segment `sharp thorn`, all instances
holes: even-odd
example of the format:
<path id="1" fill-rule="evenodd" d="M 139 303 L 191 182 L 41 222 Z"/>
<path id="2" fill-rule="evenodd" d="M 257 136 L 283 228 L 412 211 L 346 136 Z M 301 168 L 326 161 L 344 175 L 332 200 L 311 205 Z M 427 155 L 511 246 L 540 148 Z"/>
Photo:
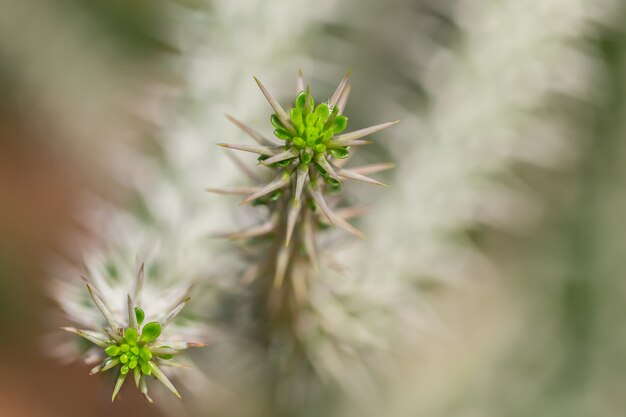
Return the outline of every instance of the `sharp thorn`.
<path id="1" fill-rule="evenodd" d="M 298 94 L 303 91 L 304 91 L 304 84 L 303 77 L 303 73 L 301 68 L 298 69 L 298 70 L 296 82 L 296 94 Z"/>
<path id="2" fill-rule="evenodd" d="M 351 168 L 352 172 L 365 175 L 372 174 L 376 173 L 395 168 L 397 166 L 393 163 L 378 163 L 376 164 L 368 165 L 359 167 Z"/>
<path id="3" fill-rule="evenodd" d="M 127 374 L 122 374 L 120 373 L 116 382 L 111 401 L 113 402 L 114 401 L 124 382 L 127 376 Z"/>
<path id="4" fill-rule="evenodd" d="M 120 327 L 108 306 L 104 301 L 99 294 L 95 289 L 90 283 L 86 282 L 86 284 L 89 293 L 92 299 L 110 326 L 113 331 L 117 333 L 119 331 Z"/>
<path id="5" fill-rule="evenodd" d="M 144 262 L 138 263 L 137 273 L 135 275 L 135 283 L 133 291 L 133 295 L 132 297 L 135 303 L 140 304 L 140 298 L 144 280 L 145 270 L 145 266 Z"/>
<path id="6" fill-rule="evenodd" d="M 287 185 L 289 181 L 289 175 L 276 179 L 270 183 L 266 185 L 242 201 L 239 205 L 244 205 L 251 201 L 270 193 Z"/>
<path id="7" fill-rule="evenodd" d="M 105 339 L 91 331 L 87 330 L 82 330 L 71 327 L 61 327 L 61 330 L 77 335 L 83 338 L 100 347 L 105 348 L 110 344 L 110 340 Z"/>
<path id="8" fill-rule="evenodd" d="M 333 109 L 335 105 L 337 105 L 338 102 L 348 82 L 348 80 L 351 74 L 351 70 L 349 70 L 340 82 L 338 86 L 328 102 L 329 109 Z"/>
<path id="9" fill-rule="evenodd" d="M 284 151 L 273 156 L 259 163 L 261 165 L 268 166 L 277 162 L 279 162 L 297 157 L 299 154 L 298 152 L 290 149 L 285 151 Z"/>
<path id="10" fill-rule="evenodd" d="M 352 234 L 358 238 L 364 240 L 366 239 L 366 236 L 358 229 L 343 219 L 337 216 L 334 218 L 335 224 L 335 225 L 339 227 Z"/>
<path id="11" fill-rule="evenodd" d="M 181 397 L 179 393 L 174 386 L 165 375 L 161 370 L 152 360 L 147 363 L 152 367 L 152 374 L 167 388 L 176 396 L 181 399 Z"/>
<path id="12" fill-rule="evenodd" d="M 252 145 L 238 144 L 218 143 L 217 145 L 223 147 L 236 150 L 247 152 L 254 153 L 267 156 L 272 156 L 277 153 L 278 149 L 272 148 L 265 146 Z"/>
<path id="13" fill-rule="evenodd" d="M 227 233 L 216 235 L 216 237 L 229 239 L 236 240 L 247 239 L 264 235 L 271 233 L 274 230 L 275 226 L 273 222 L 267 222 L 263 224 L 243 231 Z"/>
<path id="14" fill-rule="evenodd" d="M 316 163 L 320 166 L 327 172 L 330 177 L 340 182 L 342 181 L 342 178 L 336 173 L 334 169 L 322 153 L 315 158 Z"/>
<path id="15" fill-rule="evenodd" d="M 234 187 L 232 188 L 206 188 L 205 191 L 217 194 L 224 195 L 248 195 L 258 190 L 258 188 L 254 187 Z"/>
<path id="16" fill-rule="evenodd" d="M 296 178 L 295 199 L 300 200 L 302 192 L 309 173 L 309 164 L 302 164 L 296 169 L 297 180 Z"/>
<path id="17" fill-rule="evenodd" d="M 387 128 L 396 124 L 400 121 L 388 122 L 362 129 L 356 131 L 338 135 L 334 137 L 334 141 L 344 142 L 351 140 L 359 139 Z"/>
<path id="18" fill-rule="evenodd" d="M 321 193 L 319 189 L 315 189 L 311 187 L 309 187 L 308 191 L 322 211 L 326 216 L 330 224 L 334 224 L 334 220 L 332 216 L 332 212 L 328 206 Z"/>
<path id="19" fill-rule="evenodd" d="M 260 89 L 272 108 L 273 108 L 277 116 L 281 123 L 290 133 L 294 134 L 296 133 L 295 128 L 291 125 L 290 117 L 285 111 L 279 103 L 269 92 L 265 87 L 257 78 L 258 77 L 253 77 Z"/>
<path id="20" fill-rule="evenodd" d="M 386 186 L 388 185 L 379 181 L 358 173 L 345 169 L 341 169 L 336 173 L 342 177 L 349 179 L 360 181 L 371 184 L 382 186 Z"/>
<path id="21" fill-rule="evenodd" d="M 289 251 L 287 247 L 281 247 L 281 248 L 277 257 L 276 264 L 276 270 L 274 278 L 274 287 L 279 289 L 282 285 L 287 268 L 288 264 L 289 256 Z"/>
<path id="22" fill-rule="evenodd" d="M 329 143 L 329 147 L 332 148 L 342 147 L 349 146 L 363 146 L 368 145 L 373 143 L 374 142 L 363 140 L 331 140 Z"/>
<path id="23" fill-rule="evenodd" d="M 287 229 L 286 233 L 285 246 L 289 246 L 295 227 L 298 216 L 300 212 L 301 205 L 301 201 L 298 199 L 293 199 L 290 206 L 287 219 Z"/>
<path id="24" fill-rule="evenodd" d="M 280 144 L 272 140 L 271 140 L 260 133 L 229 114 L 225 114 L 226 118 L 254 140 L 260 145 L 271 146 L 275 146 Z"/>
<path id="25" fill-rule="evenodd" d="M 172 309 L 165 317 L 161 322 L 162 329 L 165 329 L 167 327 L 189 302 L 191 297 L 187 296 Z"/>
<path id="26" fill-rule="evenodd" d="M 132 299 L 130 294 L 128 294 L 127 297 L 128 322 L 128 326 L 137 330 L 139 330 L 139 326 L 137 320 L 136 314 L 134 308 L 135 307 Z"/>
<path id="27" fill-rule="evenodd" d="M 334 212 L 336 216 L 345 220 L 352 218 L 358 217 L 368 212 L 370 208 L 363 206 L 355 206 L 353 207 L 347 207 L 338 209 Z M 319 216 L 319 221 L 324 223 L 328 223 L 326 216 Z"/>
<path id="28" fill-rule="evenodd" d="M 343 114 L 346 105 L 351 89 L 351 85 L 347 84 L 341 96 L 337 105 L 338 109 L 339 109 L 338 113 L 339 115 Z"/>

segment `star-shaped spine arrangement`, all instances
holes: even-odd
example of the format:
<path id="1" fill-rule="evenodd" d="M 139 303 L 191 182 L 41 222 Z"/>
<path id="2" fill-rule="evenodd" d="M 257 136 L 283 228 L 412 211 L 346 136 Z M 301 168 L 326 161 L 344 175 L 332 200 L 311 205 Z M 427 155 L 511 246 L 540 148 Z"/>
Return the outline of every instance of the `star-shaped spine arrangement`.
<path id="1" fill-rule="evenodd" d="M 326 194 L 340 192 L 343 180 L 355 180 L 377 185 L 385 185 L 381 182 L 367 176 L 393 167 L 389 162 L 348 169 L 343 167 L 351 154 L 350 148 L 370 144 L 362 138 L 394 125 L 398 121 L 383 123 L 344 134 L 348 120 L 343 114 L 350 92 L 349 72 L 341 81 L 329 100 L 316 105 L 309 86 L 305 88 L 301 70 L 297 78 L 297 96 L 290 110 L 286 111 L 258 79 L 254 78 L 260 89 L 274 111 L 270 118 L 277 139 L 270 139 L 230 115 L 226 117 L 254 140 L 257 145 L 219 143 L 225 148 L 258 154 L 259 165 L 272 169 L 273 179 L 268 183 L 261 183 L 258 176 L 247 168 L 235 155 L 231 155 L 239 167 L 259 185 L 252 187 L 224 188 L 210 188 L 206 191 L 222 194 L 238 194 L 246 196 L 241 205 L 250 203 L 269 206 L 271 215 L 267 221 L 248 230 L 223 235 L 232 239 L 247 239 L 273 234 L 285 243 L 277 252 L 274 273 L 274 287 L 280 287 L 294 253 L 292 246 L 303 247 L 315 269 L 318 264 L 315 234 L 319 226 L 331 224 L 337 226 L 362 239 L 364 234 L 346 221 L 362 213 L 362 208 L 351 207 L 334 210 L 327 201 Z"/>
<path id="2" fill-rule="evenodd" d="M 127 377 L 132 374 L 136 386 L 149 402 L 154 402 L 148 393 L 146 378 L 153 376 L 175 395 L 180 398 L 180 394 L 162 370 L 162 366 L 178 366 L 169 360 L 189 348 L 203 346 L 203 343 L 181 341 L 182 335 L 178 335 L 173 332 L 167 332 L 169 326 L 190 300 L 189 294 L 190 288 L 179 298 L 162 311 L 151 311 L 154 320 L 146 323 L 146 312 L 137 304 L 141 297 L 144 279 L 144 267 L 143 263 L 136 274 L 133 291 L 127 295 L 125 312 L 123 316 L 113 307 L 113 303 L 91 282 L 83 277 L 91 300 L 101 314 L 103 320 L 100 326 L 87 329 L 79 329 L 72 327 L 62 327 L 65 331 L 78 335 L 97 347 L 96 351 L 100 363 L 91 370 L 90 375 L 118 368 L 118 375 L 112 395 L 112 401 L 115 399 Z"/>

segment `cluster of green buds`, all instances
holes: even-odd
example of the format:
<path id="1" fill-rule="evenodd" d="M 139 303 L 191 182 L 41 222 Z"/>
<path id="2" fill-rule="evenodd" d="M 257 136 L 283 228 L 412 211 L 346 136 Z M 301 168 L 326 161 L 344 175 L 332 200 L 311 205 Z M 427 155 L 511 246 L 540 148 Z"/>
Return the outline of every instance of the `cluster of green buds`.
<path id="1" fill-rule="evenodd" d="M 227 115 L 228 119 L 256 141 L 256 145 L 219 143 L 221 147 L 259 154 L 259 164 L 272 169 L 275 177 L 271 182 L 253 187 L 225 188 L 210 188 L 206 191 L 222 194 L 248 195 L 240 204 L 252 203 L 272 206 L 270 220 L 249 230 L 223 235 L 235 239 L 254 238 L 268 234 L 280 234 L 285 243 L 285 247 L 289 247 L 294 231 L 299 228 L 299 238 L 310 257 L 313 264 L 317 264 L 314 234 L 319 225 L 329 224 L 337 226 L 361 238 L 363 234 L 345 220 L 361 212 L 359 208 L 346 208 L 334 211 L 325 199 L 325 193 L 339 191 L 344 180 L 355 180 L 377 185 L 385 184 L 366 175 L 392 168 L 393 164 L 385 163 L 346 169 L 344 165 L 351 155 L 351 147 L 370 144 L 362 138 L 394 125 L 398 121 L 383 123 L 344 134 L 348 120 L 343 113 L 351 88 L 349 82 L 350 71 L 345 75 L 328 101 L 316 104 L 309 87 L 305 88 L 301 72 L 299 72 L 296 85 L 297 96 L 288 113 L 258 79 L 254 78 L 261 91 L 274 111 L 270 118 L 277 140 L 265 136 L 231 116 Z M 292 254 L 284 247 L 277 256 L 275 284 L 279 286 Z M 238 166 L 253 180 L 258 181 L 258 176 L 252 174 L 242 163 L 233 156 Z"/>
<path id="2" fill-rule="evenodd" d="M 270 119 L 272 124 L 275 128 L 274 135 L 278 138 L 285 141 L 286 156 L 297 155 L 293 158 L 288 158 L 275 164 L 284 167 L 291 165 L 294 159 L 300 165 L 308 165 L 315 161 L 317 168 L 331 186 L 335 188 L 339 187 L 341 183 L 328 174 L 328 157 L 343 159 L 349 157 L 349 146 L 340 141 L 332 140 L 335 135 L 344 131 L 347 125 L 348 120 L 346 116 L 339 114 L 340 108 L 336 105 L 330 110 L 331 103 L 322 102 L 315 107 L 315 102 L 308 87 L 305 91 L 300 92 L 295 101 L 294 107 L 290 110 L 290 117 L 288 121 L 282 120 L 278 114 L 273 114 Z M 270 157 L 263 155 L 259 158 L 260 162 L 267 161 Z"/>
<path id="3" fill-rule="evenodd" d="M 140 333 L 136 328 L 132 327 L 123 330 L 123 340 L 115 341 L 105 348 L 106 358 L 99 370 L 104 371 L 120 364 L 120 374 L 113 395 L 113 400 L 124 382 L 125 377 L 129 372 L 133 372 L 135 383 L 140 388 L 142 374 L 149 377 L 154 373 L 157 378 L 167 380 L 154 360 L 168 360 L 173 358 L 177 351 L 168 346 L 160 346 L 156 342 L 162 331 L 161 325 L 157 322 L 151 322 L 144 325 Z M 136 322 L 140 327 L 143 321 L 144 313 L 139 307 L 135 307 Z M 180 396 L 176 390 L 172 385 L 174 395 Z M 171 385 L 168 380 L 165 385 Z"/>
<path id="4" fill-rule="evenodd" d="M 144 310 L 132 301 L 139 298 L 144 276 L 143 264 L 137 273 L 133 292 L 127 296 L 127 319 L 120 318 L 115 314 L 110 301 L 91 283 L 84 278 L 91 299 L 104 318 L 105 324 L 99 328 L 83 329 L 65 327 L 61 329 L 82 337 L 101 349 L 99 355 L 102 361 L 90 371 L 90 375 L 118 368 L 119 372 L 111 400 L 115 399 L 129 374 L 133 375 L 135 384 L 149 402 L 154 402 L 148 394 L 146 378 L 154 377 L 176 396 L 180 398 L 180 394 L 162 370 L 162 366 L 176 366 L 175 362 L 169 365 L 170 360 L 187 348 L 203 346 L 203 343 L 183 342 L 179 340 L 163 341 L 161 335 L 190 300 L 186 291 L 182 298 L 173 302 L 162 314 L 158 314 L 159 320 L 144 324 L 145 316 Z"/>

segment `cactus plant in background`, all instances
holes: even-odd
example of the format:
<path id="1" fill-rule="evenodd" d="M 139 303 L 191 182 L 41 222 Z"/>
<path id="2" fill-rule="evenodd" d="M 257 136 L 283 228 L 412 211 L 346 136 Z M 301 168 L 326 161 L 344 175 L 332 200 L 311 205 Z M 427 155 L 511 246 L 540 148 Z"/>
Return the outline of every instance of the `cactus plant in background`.
<path id="1" fill-rule="evenodd" d="M 185 367 L 189 365 L 175 359 L 189 348 L 205 346 L 199 340 L 201 333 L 198 326 L 188 322 L 181 326 L 176 323 L 177 317 L 189 302 L 192 285 L 178 285 L 172 288 L 159 288 L 145 284 L 145 265 L 141 263 L 134 274 L 116 269 L 120 266 L 119 259 L 109 256 L 105 263 L 100 264 L 92 260 L 88 265 L 89 278 L 83 277 L 87 289 L 80 294 L 78 288 L 66 285 L 57 286 L 57 292 L 61 305 L 72 321 L 83 328 L 65 327 L 61 329 L 84 339 L 89 344 L 80 346 L 80 353 L 87 364 L 97 364 L 90 370 L 90 375 L 115 370 L 117 374 L 111 400 L 115 399 L 126 379 L 130 377 L 136 386 L 149 402 L 153 402 L 146 381 L 152 377 L 160 382 L 175 395 L 180 398 L 180 394 L 166 374 L 173 368 Z"/>

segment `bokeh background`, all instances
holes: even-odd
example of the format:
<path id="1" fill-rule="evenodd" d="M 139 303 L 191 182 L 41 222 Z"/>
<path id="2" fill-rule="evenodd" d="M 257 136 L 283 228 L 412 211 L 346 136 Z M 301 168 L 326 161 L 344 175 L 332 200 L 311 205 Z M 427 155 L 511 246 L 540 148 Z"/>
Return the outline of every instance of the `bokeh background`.
<path id="1" fill-rule="evenodd" d="M 240 176 L 214 144 L 241 136 L 223 117 L 225 111 L 268 131 L 269 110 L 251 79 L 255 74 L 286 103 L 294 94 L 296 69 L 301 68 L 319 98 L 330 94 L 346 69 L 353 68 L 352 93 L 347 113 L 354 129 L 398 118 L 403 122 L 358 156 L 365 161 L 395 161 L 398 169 L 383 177 L 392 187 L 374 192 L 356 185 L 351 198 L 369 203 L 373 210 L 358 224 L 370 238 L 353 246 L 345 256 L 356 278 L 344 281 L 341 288 L 356 299 L 354 309 L 368 313 L 383 305 L 393 312 L 387 315 L 356 314 L 329 325 L 341 333 L 372 320 L 366 339 L 379 349 L 355 368 L 323 355 L 326 372 L 358 390 L 345 401 L 323 394 L 292 415 L 474 417 L 623 416 L 626 405 L 626 280 L 626 243 L 623 222 L 626 205 L 626 4 L 618 0 L 382 0 L 257 0 L 60 1 L 4 0 L 0 8 L 0 357 L 0 415 L 10 417 L 184 415 L 169 398 L 154 407 L 129 388 L 116 403 L 110 404 L 111 379 L 88 375 L 89 367 L 79 362 L 66 363 L 51 356 L 50 336 L 64 321 L 49 293 L 58 263 L 78 264 L 90 246 L 117 239 L 119 218 L 136 217 L 130 235 L 156 236 L 183 251 L 205 254 L 189 271 L 212 282 L 211 294 L 228 287 L 228 277 L 241 261 L 223 244 L 203 240 L 208 230 L 247 221 L 233 201 L 205 195 L 204 186 L 234 184 Z M 212 402 L 184 408 L 192 415 L 255 415 L 254 393 L 238 392 L 238 403 L 251 402 L 240 414 Z M 364 369 L 379 369 L 374 384 L 362 383 Z M 223 394 L 214 382 L 201 386 L 207 397 Z M 207 296 L 194 308 L 209 311 L 212 297 Z M 182 402 L 199 401 L 191 392 Z M 371 405 L 354 398 L 377 398 Z M 79 276 L 61 277 L 79 283 Z"/>

